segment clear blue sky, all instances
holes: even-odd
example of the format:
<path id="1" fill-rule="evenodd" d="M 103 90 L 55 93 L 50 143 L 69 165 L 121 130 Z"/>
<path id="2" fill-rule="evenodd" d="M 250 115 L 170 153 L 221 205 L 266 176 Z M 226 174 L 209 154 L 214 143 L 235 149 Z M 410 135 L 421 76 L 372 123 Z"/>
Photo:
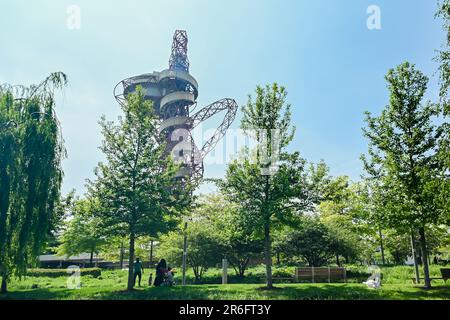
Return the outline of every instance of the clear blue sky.
<path id="1" fill-rule="evenodd" d="M 444 37 L 439 21 L 433 19 L 437 1 L 431 0 L 283 0 L 227 0 L 79 1 L 2 1 L 0 27 L 0 83 L 29 84 L 38 82 L 51 72 L 60 70 L 68 74 L 70 83 L 61 99 L 57 111 L 62 124 L 68 155 L 64 163 L 65 174 L 64 193 L 73 188 L 83 194 L 85 179 L 93 177 L 93 169 L 103 158 L 98 148 L 101 138 L 98 121 L 102 114 L 113 120 L 119 113 L 119 107 L 112 95 L 113 88 L 121 79 L 167 67 L 174 29 L 188 30 L 191 71 L 200 84 L 199 105 L 205 105 L 224 97 L 232 97 L 242 106 L 257 84 L 276 82 L 287 87 L 297 133 L 290 149 L 300 151 L 307 160 L 316 162 L 324 158 L 334 175 L 348 174 L 355 181 L 363 170 L 358 156 L 366 150 L 366 142 L 362 136 L 363 112 L 367 110 L 377 113 L 389 102 L 384 77 L 388 69 L 408 60 L 414 63 L 431 78 L 428 94 L 429 100 L 437 97 L 436 65 L 432 60 Z M 382 29 L 369 31 L 366 26 L 366 8 L 373 3 L 381 8 Z M 66 25 L 67 5 L 78 5 L 81 10 L 81 30 L 69 30 Z M 207 177 L 223 175 L 225 165 L 210 165 L 205 168 Z M 216 123 L 212 121 L 203 128 L 210 129 Z M 238 126 L 239 116 L 234 126 Z"/>

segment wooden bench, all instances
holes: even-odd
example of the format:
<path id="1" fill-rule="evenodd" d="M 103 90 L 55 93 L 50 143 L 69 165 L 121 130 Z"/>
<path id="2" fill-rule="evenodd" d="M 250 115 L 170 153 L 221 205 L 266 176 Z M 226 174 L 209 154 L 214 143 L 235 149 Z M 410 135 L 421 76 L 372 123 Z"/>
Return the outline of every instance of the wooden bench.
<path id="1" fill-rule="evenodd" d="M 344 280 L 344 282 L 347 282 L 346 268 L 332 267 L 303 267 L 301 268 L 296 268 L 294 276 L 296 283 L 300 280 L 309 280 L 313 283 L 319 280 L 326 280 L 329 284 L 333 280 Z"/>
<path id="2" fill-rule="evenodd" d="M 441 277 L 430 277 L 430 281 L 435 280 L 444 280 L 445 284 L 446 282 L 446 281 L 450 279 L 450 268 L 442 268 L 440 269 L 441 275 Z M 417 278 L 413 277 L 411 278 L 414 284 L 416 283 L 416 279 Z M 419 280 L 424 280 L 424 278 L 419 278 Z"/>

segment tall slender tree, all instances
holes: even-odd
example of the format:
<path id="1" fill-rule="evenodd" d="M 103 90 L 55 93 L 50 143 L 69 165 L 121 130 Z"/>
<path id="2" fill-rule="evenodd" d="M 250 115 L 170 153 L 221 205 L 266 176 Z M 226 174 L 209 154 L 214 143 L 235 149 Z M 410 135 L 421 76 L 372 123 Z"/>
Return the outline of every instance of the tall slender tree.
<path id="1" fill-rule="evenodd" d="M 284 87 L 274 84 L 271 86 L 257 87 L 255 101 L 250 96 L 247 105 L 243 107 L 242 129 L 254 138 L 256 143 L 255 157 L 250 157 L 250 149 L 243 157 L 232 162 L 228 167 L 225 178 L 218 183 L 222 193 L 228 197 L 230 201 L 239 202 L 243 208 L 243 217 L 254 230 L 261 233 L 264 239 L 264 249 L 266 272 L 267 288 L 271 289 L 273 285 L 272 276 L 272 252 L 271 229 L 274 225 L 289 223 L 292 219 L 293 213 L 297 212 L 303 204 L 301 194 L 305 161 L 301 159 L 298 153 L 288 154 L 285 149 L 293 138 L 295 129 L 291 124 L 291 107 L 286 102 L 287 93 Z"/>
<path id="2" fill-rule="evenodd" d="M 60 195 L 60 190 L 63 173 L 60 160 L 66 155 L 55 111 L 54 91 L 66 85 L 66 75 L 62 73 L 53 73 L 41 84 L 28 87 L 20 86 L 15 87 L 6 85 L 0 87 L 0 274 L 2 278 L 1 292 L 6 292 L 9 279 L 14 275 L 19 277 L 25 274 L 27 265 L 34 262 L 39 253 L 55 222 L 59 220 L 56 216 L 59 212 L 56 208 Z"/>
<path id="3" fill-rule="evenodd" d="M 450 87 L 450 0 L 443 0 L 438 2 L 438 10 L 435 17 L 441 18 L 443 22 L 442 26 L 445 33 L 446 37 L 441 49 L 439 50 L 436 59 L 439 64 L 439 70 L 440 90 L 439 94 L 440 98 L 440 103 L 442 110 L 443 121 L 439 128 L 441 132 L 441 137 L 439 143 L 439 161 L 441 170 L 442 182 L 440 184 L 438 191 L 440 195 L 439 201 L 441 206 L 448 209 L 447 210 L 442 222 L 450 225 L 450 155 L 450 124 L 448 120 L 450 113 L 450 104 L 448 95 Z"/>
<path id="4" fill-rule="evenodd" d="M 77 199 L 74 204 L 71 211 L 71 220 L 66 221 L 66 227 L 62 233 L 60 238 L 61 244 L 58 249 L 58 254 L 70 256 L 87 252 L 90 254 L 90 266 L 93 265 L 94 254 L 98 254 L 102 246 L 106 244 L 107 241 L 108 231 L 100 219 L 96 216 L 95 212 L 99 210 L 98 202 L 94 199 Z"/>
<path id="5" fill-rule="evenodd" d="M 151 101 L 145 100 L 143 89 L 139 86 L 135 94 L 128 95 L 127 104 L 122 107 L 124 115 L 120 117 L 117 124 L 107 121 L 103 117 L 100 123 L 104 137 L 101 149 L 106 157 L 106 162 L 99 164 L 95 171 L 96 181 L 88 183 L 90 195 L 94 198 L 99 199 L 101 209 L 96 213 L 115 233 L 129 239 L 129 259 L 128 290 L 134 289 L 133 272 L 136 239 L 143 236 L 157 237 L 161 233 L 167 232 L 177 226 L 178 217 L 188 206 L 190 202 L 190 189 L 188 181 L 175 181 L 179 168 L 167 154 L 163 136 L 158 130 L 158 122 Z"/>
<path id="6" fill-rule="evenodd" d="M 450 0 L 438 0 L 438 10 L 436 13 L 436 18 L 442 19 L 443 23 L 442 28 L 446 34 L 446 38 L 440 50 L 438 50 L 438 55 L 435 60 L 439 63 L 439 69 L 440 91 L 439 93 L 441 105 L 443 106 L 444 114 L 450 114 L 450 104 L 448 100 L 448 94 L 450 87 Z"/>
<path id="7" fill-rule="evenodd" d="M 437 207 L 429 186 L 438 179 L 438 167 L 436 158 L 436 148 L 439 137 L 439 132 L 433 122 L 434 117 L 439 114 L 439 107 L 432 104 L 422 104 L 422 99 L 426 91 L 428 78 L 413 65 L 407 62 L 389 71 L 386 77 L 390 94 L 390 103 L 382 112 L 379 117 L 372 117 L 368 112 L 366 120 L 367 126 L 364 130 L 364 134 L 369 140 L 369 153 L 371 157 L 366 163 L 366 169 L 373 168 L 367 171 L 372 174 L 374 166 L 380 168 L 383 190 L 387 196 L 386 209 L 383 213 L 386 224 L 397 230 L 409 230 L 414 233 L 418 232 L 422 256 L 426 287 L 431 287 L 428 265 L 428 255 L 426 239 L 426 230 L 427 224 L 436 223 L 442 213 L 442 208 Z"/>

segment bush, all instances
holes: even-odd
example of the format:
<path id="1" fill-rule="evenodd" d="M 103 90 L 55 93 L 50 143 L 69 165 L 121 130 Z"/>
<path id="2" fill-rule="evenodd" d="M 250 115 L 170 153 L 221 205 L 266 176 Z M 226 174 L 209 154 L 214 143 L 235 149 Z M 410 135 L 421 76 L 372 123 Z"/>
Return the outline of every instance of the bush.
<path id="1" fill-rule="evenodd" d="M 71 274 L 72 273 L 68 273 L 67 269 L 29 269 L 27 272 L 26 276 L 37 277 L 49 277 L 54 278 L 58 277 L 67 276 Z M 80 268 L 80 274 L 81 276 L 85 276 L 89 275 L 93 277 L 93 278 L 97 278 L 101 276 L 101 269 L 99 268 Z"/>
<path id="2" fill-rule="evenodd" d="M 273 277 L 277 277 L 284 278 L 293 277 L 295 272 L 295 268 L 285 267 L 287 268 L 274 268 L 273 273 Z M 265 273 L 263 276 L 265 277 Z"/>

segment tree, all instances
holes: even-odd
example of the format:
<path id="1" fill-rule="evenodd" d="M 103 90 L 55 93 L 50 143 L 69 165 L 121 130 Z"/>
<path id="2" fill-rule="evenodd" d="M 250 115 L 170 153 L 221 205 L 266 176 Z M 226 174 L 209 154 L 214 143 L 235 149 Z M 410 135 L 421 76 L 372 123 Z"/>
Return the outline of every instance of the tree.
<path id="1" fill-rule="evenodd" d="M 447 213 L 443 217 L 443 223 L 450 225 L 450 153 L 450 125 L 448 121 L 448 117 L 450 114 L 450 103 L 448 100 L 448 92 L 450 88 L 450 0 L 438 1 L 438 10 L 435 17 L 443 19 L 443 29 L 446 34 L 446 39 L 438 53 L 436 60 L 439 63 L 440 89 L 439 93 L 443 119 L 442 123 L 439 128 L 441 135 L 438 154 L 441 171 L 441 179 L 436 189 L 436 184 L 431 192 L 438 192 L 437 204 L 445 209 Z"/>
<path id="2" fill-rule="evenodd" d="M 4 85 L 0 87 L 0 247 L 0 274 L 2 278 L 1 291 L 6 292 L 8 282 L 12 275 L 20 277 L 26 273 L 27 266 L 35 261 L 52 230 L 58 220 L 56 206 L 59 200 L 61 183 L 63 174 L 61 163 L 65 153 L 56 115 L 54 94 L 55 90 L 63 88 L 67 82 L 65 73 L 53 73 L 41 84 L 28 87 L 19 86 L 15 87 Z"/>
<path id="3" fill-rule="evenodd" d="M 408 234 L 396 232 L 395 230 L 388 230 L 384 232 L 386 237 L 385 242 L 385 247 L 387 251 L 392 258 L 392 261 L 397 265 L 403 265 L 407 259 L 410 253 L 410 247 L 409 249 L 410 239 Z"/>
<path id="4" fill-rule="evenodd" d="M 257 147 L 253 161 L 249 159 L 250 151 L 243 157 L 231 163 L 228 167 L 225 178 L 219 184 L 220 191 L 227 196 L 230 201 L 241 203 L 245 213 L 245 219 L 252 222 L 255 230 L 264 236 L 264 250 L 266 270 L 267 288 L 271 289 L 273 285 L 272 276 L 272 258 L 271 227 L 275 224 L 289 223 L 294 212 L 301 209 L 303 198 L 299 196 L 304 188 L 301 184 L 305 162 L 300 157 L 298 153 L 288 154 L 284 150 L 293 138 L 295 127 L 291 127 L 291 106 L 286 103 L 287 92 L 284 87 L 273 84 L 264 88 L 257 86 L 255 100 L 250 96 L 247 105 L 242 108 L 243 114 L 241 126 L 244 131 L 255 139 Z"/>
<path id="5" fill-rule="evenodd" d="M 350 263 L 351 260 L 355 260 L 359 257 L 362 250 L 360 244 L 365 242 L 358 233 L 358 227 L 354 222 L 351 212 L 341 213 L 336 212 L 336 206 L 331 202 L 322 202 L 319 207 L 319 220 L 328 230 L 329 236 L 331 240 L 331 250 L 336 259 L 336 263 L 339 267 L 341 263 L 340 257 L 344 257 L 346 263 Z"/>
<path id="6" fill-rule="evenodd" d="M 303 259 L 307 262 L 310 267 L 319 267 L 327 264 L 328 261 L 332 258 L 335 247 L 334 240 L 328 228 L 315 217 L 303 217 L 299 227 L 288 235 L 285 245 L 285 252 L 289 253 L 291 256 L 304 258 Z"/>
<path id="7" fill-rule="evenodd" d="M 118 124 L 106 121 L 104 116 L 100 122 L 104 139 L 101 149 L 106 157 L 106 163 L 100 163 L 94 172 L 98 180 L 89 183 L 89 193 L 94 198 L 99 199 L 101 208 L 96 215 L 109 226 L 114 228 L 116 234 L 129 239 L 129 257 L 128 290 L 132 290 L 134 286 L 133 275 L 133 267 L 135 255 L 135 240 L 142 236 L 156 237 L 175 228 L 178 223 L 178 218 L 189 204 L 190 200 L 190 188 L 187 181 L 175 180 L 179 168 L 167 154 L 163 135 L 158 130 L 157 126 L 158 122 L 150 100 L 145 100 L 142 88 L 138 87 L 136 93 L 127 96 L 127 104 L 122 106 L 124 116 L 119 118 Z"/>
<path id="8" fill-rule="evenodd" d="M 205 219 L 201 219 L 195 220 L 188 224 L 186 231 L 188 245 L 187 264 L 192 268 L 195 278 L 196 284 L 200 281 L 205 271 L 209 268 L 218 264 L 222 255 L 221 245 L 210 223 Z M 163 235 L 160 239 L 160 246 L 158 252 L 160 256 L 178 265 L 181 265 L 183 253 L 183 234 L 177 231 L 173 231 L 166 235 Z"/>
<path id="9" fill-rule="evenodd" d="M 213 232 L 216 236 L 217 240 L 220 245 L 217 249 L 229 262 L 235 271 L 237 276 L 244 277 L 249 263 L 252 258 L 259 257 L 263 251 L 263 247 L 261 242 L 261 238 L 256 235 L 246 223 L 248 221 L 240 218 L 245 215 L 244 208 L 238 203 L 234 203 L 226 200 L 224 196 L 220 194 L 214 194 L 203 197 L 197 209 L 197 214 L 202 216 L 213 226 Z"/>
<path id="10" fill-rule="evenodd" d="M 438 50 L 438 55 L 435 59 L 439 64 L 439 70 L 440 90 L 439 94 L 440 98 L 440 102 L 443 106 L 444 114 L 450 114 L 450 105 L 448 99 L 448 92 L 450 88 L 450 0 L 443 0 L 438 2 L 438 10 L 436 13 L 436 18 L 441 18 L 443 21 L 443 29 L 446 34 L 446 39 L 443 44 L 441 50 Z"/>
<path id="11" fill-rule="evenodd" d="M 95 215 L 95 211 L 99 211 L 98 202 L 93 199 L 81 199 L 76 201 L 73 207 L 71 220 L 67 221 L 67 226 L 60 238 L 61 244 L 58 249 L 58 254 L 71 256 L 87 252 L 90 253 L 90 265 L 93 266 L 93 258 L 94 254 L 98 255 L 102 246 L 106 244 L 108 232 L 99 217 Z"/>
<path id="12" fill-rule="evenodd" d="M 370 174 L 377 172 L 376 168 L 381 168 L 378 172 L 382 181 L 382 187 L 387 196 L 387 210 L 383 213 L 387 225 L 399 231 L 403 230 L 418 231 L 422 253 L 426 288 L 431 286 L 428 267 L 427 252 L 425 229 L 427 224 L 436 223 L 442 213 L 442 208 L 438 208 L 430 190 L 430 185 L 436 186 L 436 181 L 438 174 L 435 151 L 439 135 L 432 118 L 438 114 L 439 108 L 431 104 L 422 105 L 421 101 L 426 90 L 428 79 L 412 65 L 407 62 L 389 71 L 386 77 L 390 94 L 390 102 L 379 117 L 372 117 L 368 112 L 366 120 L 367 126 L 364 130 L 364 134 L 369 140 L 369 151 L 370 159 L 365 161 L 366 171 Z"/>
<path id="13" fill-rule="evenodd" d="M 380 173 L 375 170 L 371 170 L 372 176 L 370 177 L 365 177 L 359 184 L 359 192 L 357 201 L 360 209 L 356 216 L 364 226 L 362 232 L 378 243 L 380 249 L 382 265 L 386 264 L 385 246 L 384 239 L 385 238 L 384 231 L 387 227 L 384 218 L 385 214 L 389 214 L 386 202 L 387 202 L 387 196 L 382 187 Z"/>

